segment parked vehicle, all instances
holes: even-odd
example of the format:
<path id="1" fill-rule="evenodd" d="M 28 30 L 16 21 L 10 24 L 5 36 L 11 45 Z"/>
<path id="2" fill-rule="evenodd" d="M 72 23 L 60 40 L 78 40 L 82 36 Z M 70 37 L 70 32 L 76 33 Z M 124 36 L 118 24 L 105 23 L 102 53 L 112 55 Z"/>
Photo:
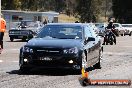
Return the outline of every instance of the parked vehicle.
<path id="1" fill-rule="evenodd" d="M 9 32 L 9 36 L 11 41 L 13 41 L 15 39 L 22 39 L 24 42 L 27 38 L 28 40 L 32 38 L 33 38 L 33 36 L 37 34 L 42 27 L 42 25 L 38 22 L 36 22 L 24 20 L 20 22 L 20 24 L 15 27 L 10 29 Z"/>
<path id="2" fill-rule="evenodd" d="M 37 67 L 41 66 L 45 68 L 64 68 L 81 69 L 81 68 L 83 64 L 85 68 L 95 65 L 93 66 L 99 69 L 101 65 L 100 62 L 102 49 L 102 45 L 100 37 L 96 35 L 89 25 L 80 23 L 50 23 L 52 24 L 48 24 L 42 28 L 41 32 L 37 35 L 37 37 L 32 39 L 27 42 L 27 44 L 20 48 L 20 55 L 19 62 L 20 70 L 23 72 L 27 71 L 35 67 Z"/>
<path id="3" fill-rule="evenodd" d="M 131 36 L 132 34 L 132 24 L 122 24 L 123 29 L 124 27 L 125 33 L 124 31 L 124 36 L 127 35 Z"/>
<path id="4" fill-rule="evenodd" d="M 124 34 L 124 30 L 121 24 L 119 23 L 113 23 L 115 27 L 116 32 L 115 33 L 116 36 L 120 36 L 119 35 L 123 36 Z"/>
<path id="5" fill-rule="evenodd" d="M 87 23 L 89 26 L 89 28 L 90 26 L 92 30 L 93 29 L 97 35 L 99 33 L 99 29 L 96 27 L 94 23 Z"/>
<path id="6" fill-rule="evenodd" d="M 98 29 L 99 32 L 98 33 L 99 36 L 104 36 L 105 34 L 105 30 L 107 26 L 107 24 L 105 23 L 95 23 L 95 25 Z"/>

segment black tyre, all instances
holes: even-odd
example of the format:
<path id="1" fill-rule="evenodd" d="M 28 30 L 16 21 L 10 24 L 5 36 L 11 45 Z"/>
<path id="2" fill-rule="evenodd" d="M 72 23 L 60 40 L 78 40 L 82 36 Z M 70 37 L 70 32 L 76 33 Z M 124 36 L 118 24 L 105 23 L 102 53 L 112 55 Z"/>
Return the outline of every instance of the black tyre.
<path id="1" fill-rule="evenodd" d="M 106 41 L 106 45 L 108 45 L 108 41 Z"/>
<path id="2" fill-rule="evenodd" d="M 131 36 L 132 33 L 130 32 L 129 36 Z"/>
<path id="3" fill-rule="evenodd" d="M 21 66 L 19 70 L 22 72 L 20 73 L 29 73 L 31 68 L 27 67 L 25 67 Z"/>
<path id="4" fill-rule="evenodd" d="M 102 50 L 104 49 L 101 48 L 99 52 L 99 59 L 98 63 L 96 63 L 93 67 L 96 69 L 101 69 L 101 65 L 100 60 L 102 59 L 102 55 L 103 51 Z"/>
<path id="5" fill-rule="evenodd" d="M 101 69 L 100 59 L 99 62 L 94 65 L 94 68 L 97 69 Z"/>
<path id="6" fill-rule="evenodd" d="M 120 35 L 123 36 L 123 34 Z"/>
<path id="7" fill-rule="evenodd" d="M 11 38 L 10 36 L 10 41 L 13 42 L 14 38 Z"/>
<path id="8" fill-rule="evenodd" d="M 26 41 L 26 38 L 22 38 L 22 41 Z"/>
<path id="9" fill-rule="evenodd" d="M 112 42 L 111 40 L 110 45 L 113 45 L 113 41 Z"/>

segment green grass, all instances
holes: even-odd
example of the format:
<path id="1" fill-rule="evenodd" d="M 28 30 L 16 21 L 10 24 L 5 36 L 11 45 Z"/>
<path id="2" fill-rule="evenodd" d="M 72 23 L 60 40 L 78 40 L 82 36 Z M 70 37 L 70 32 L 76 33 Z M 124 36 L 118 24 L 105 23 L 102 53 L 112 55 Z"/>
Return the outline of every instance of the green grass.
<path id="1" fill-rule="evenodd" d="M 78 19 L 72 16 L 68 16 L 64 14 L 60 14 L 58 18 L 59 22 L 67 22 L 71 23 L 69 22 L 74 22 L 78 20 Z"/>

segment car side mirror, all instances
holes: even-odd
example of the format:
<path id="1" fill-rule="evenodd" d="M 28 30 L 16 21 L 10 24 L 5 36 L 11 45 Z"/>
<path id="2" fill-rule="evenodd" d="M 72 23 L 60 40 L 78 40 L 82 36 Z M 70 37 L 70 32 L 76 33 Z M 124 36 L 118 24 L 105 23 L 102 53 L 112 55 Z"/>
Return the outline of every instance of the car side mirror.
<path id="1" fill-rule="evenodd" d="M 86 37 L 84 43 L 86 44 L 90 41 L 95 41 L 95 38 L 91 37 L 87 37 L 87 39 Z"/>

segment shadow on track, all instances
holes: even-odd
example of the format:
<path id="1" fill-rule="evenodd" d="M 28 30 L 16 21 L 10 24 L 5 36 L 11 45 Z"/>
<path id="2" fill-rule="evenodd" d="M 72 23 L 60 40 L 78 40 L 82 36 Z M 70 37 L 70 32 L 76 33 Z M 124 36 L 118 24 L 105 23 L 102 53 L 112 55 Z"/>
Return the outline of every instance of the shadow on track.
<path id="1" fill-rule="evenodd" d="M 60 76 L 73 75 L 79 75 L 82 73 L 78 70 L 74 70 L 66 69 L 50 69 L 40 68 L 38 69 L 30 69 L 32 70 L 25 72 L 27 73 L 24 73 L 19 70 L 13 70 L 9 72 L 7 72 L 5 73 L 12 74 L 25 75 L 40 75 L 53 76 Z"/>
<path id="2" fill-rule="evenodd" d="M 24 73 L 19 70 L 13 70 L 9 72 L 7 72 L 5 73 L 12 74 L 25 75 L 40 75 L 53 76 L 60 76 L 73 75 L 81 75 L 81 70 L 65 69 L 60 69 L 56 68 L 58 69 L 54 69 L 40 68 L 36 68 L 32 69 L 28 71 L 25 73 Z M 88 71 L 92 71 L 96 69 L 92 67 L 91 67 L 90 67 L 86 70 Z"/>

